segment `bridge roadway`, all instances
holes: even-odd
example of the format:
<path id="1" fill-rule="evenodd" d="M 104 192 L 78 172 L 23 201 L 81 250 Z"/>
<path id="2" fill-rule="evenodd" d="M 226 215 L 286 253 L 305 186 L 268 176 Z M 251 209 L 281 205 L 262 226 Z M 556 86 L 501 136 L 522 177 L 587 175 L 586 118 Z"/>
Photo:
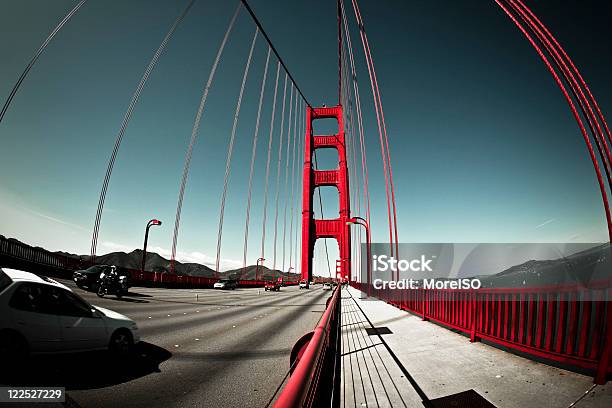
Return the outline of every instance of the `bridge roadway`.
<path id="1" fill-rule="evenodd" d="M 35 358 L 27 371 L 27 385 L 51 385 L 66 386 L 71 406 L 90 407 L 264 407 L 289 369 L 289 356 L 291 348 L 298 338 L 315 327 L 325 308 L 325 302 L 331 293 L 317 285 L 309 290 L 300 290 L 296 287 L 283 287 L 280 292 L 266 292 L 262 289 L 240 288 L 233 291 L 147 288 L 131 288 L 129 297 L 119 300 L 112 296 L 101 299 L 94 294 L 77 288 L 71 281 L 62 281 L 93 304 L 119 312 L 135 320 L 140 328 L 142 340 L 132 360 L 116 363 L 112 362 L 106 353 L 87 353 L 71 356 Z"/>

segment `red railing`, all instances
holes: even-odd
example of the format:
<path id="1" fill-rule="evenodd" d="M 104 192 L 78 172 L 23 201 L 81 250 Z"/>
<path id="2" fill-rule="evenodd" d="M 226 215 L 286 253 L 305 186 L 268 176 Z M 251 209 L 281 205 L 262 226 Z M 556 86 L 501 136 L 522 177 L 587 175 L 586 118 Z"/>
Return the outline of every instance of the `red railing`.
<path id="1" fill-rule="evenodd" d="M 291 375 L 278 397 L 274 405 L 275 408 L 287 408 L 308 407 L 329 406 L 332 400 L 338 391 L 339 376 L 335 375 L 339 366 L 338 354 L 340 351 L 337 343 L 340 337 L 340 296 L 341 288 L 338 284 L 321 319 L 314 331 L 307 334 L 298 341 L 292 352 L 292 357 L 296 359 L 291 362 Z"/>
<path id="2" fill-rule="evenodd" d="M 553 286 L 541 288 L 518 288 L 461 290 L 439 289 L 375 289 L 359 282 L 352 282 L 351 286 L 370 294 L 399 308 L 418 314 L 425 320 L 431 320 L 445 326 L 468 334 L 473 342 L 481 339 L 531 355 L 567 365 L 596 371 L 596 383 L 604 383 L 607 375 L 612 369 L 610 362 L 610 335 L 611 315 L 609 303 L 612 293 L 607 281 L 585 287 L 571 285 Z"/>
<path id="3" fill-rule="evenodd" d="M 128 269 L 132 285 L 157 286 L 168 286 L 178 288 L 201 288 L 212 287 L 221 278 L 205 277 L 198 277 L 192 276 L 171 274 L 163 272 L 153 272 L 147 271 L 143 272 L 139 270 L 132 269 Z M 244 280 L 237 280 L 239 287 L 263 287 L 267 281 L 263 280 Z M 297 285 L 297 282 L 289 281 L 285 281 L 283 285 L 288 286 Z"/>

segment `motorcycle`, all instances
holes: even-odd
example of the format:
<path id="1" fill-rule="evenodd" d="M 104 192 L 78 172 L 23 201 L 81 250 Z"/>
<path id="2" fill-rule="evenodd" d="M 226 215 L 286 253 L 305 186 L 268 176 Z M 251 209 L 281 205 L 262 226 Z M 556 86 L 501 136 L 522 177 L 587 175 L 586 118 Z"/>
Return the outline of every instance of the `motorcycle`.
<path id="1" fill-rule="evenodd" d="M 127 294 L 128 292 L 127 276 L 119 276 L 117 273 L 111 272 L 107 273 L 102 273 L 98 280 L 98 286 L 97 295 L 100 297 L 104 297 L 105 295 L 112 294 L 116 295 L 117 298 L 121 299 L 122 296 Z"/>

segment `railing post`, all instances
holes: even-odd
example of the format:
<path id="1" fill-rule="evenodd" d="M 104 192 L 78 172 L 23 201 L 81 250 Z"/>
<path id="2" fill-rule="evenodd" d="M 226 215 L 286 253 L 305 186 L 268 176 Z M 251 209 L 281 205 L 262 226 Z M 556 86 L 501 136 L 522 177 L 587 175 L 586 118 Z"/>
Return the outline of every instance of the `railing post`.
<path id="1" fill-rule="evenodd" d="M 470 310 L 471 318 L 471 323 L 470 342 L 479 342 L 480 338 L 476 334 L 476 327 L 479 307 L 478 309 L 478 303 L 477 294 L 473 289 L 471 292 Z"/>
<path id="2" fill-rule="evenodd" d="M 602 351 L 598 364 L 594 383 L 601 385 L 606 383 L 607 377 L 611 363 L 612 349 L 612 298 L 611 300 L 612 290 L 609 288 L 612 284 L 612 278 L 609 283 L 607 291 L 608 293 L 606 301 L 607 305 L 607 313 L 605 335 Z"/>
<path id="3" fill-rule="evenodd" d="M 423 298 L 422 303 L 423 301 L 422 308 L 422 321 L 427 321 L 429 320 L 427 316 L 427 304 L 428 306 L 427 297 L 427 290 L 423 288 L 422 290 Z"/>

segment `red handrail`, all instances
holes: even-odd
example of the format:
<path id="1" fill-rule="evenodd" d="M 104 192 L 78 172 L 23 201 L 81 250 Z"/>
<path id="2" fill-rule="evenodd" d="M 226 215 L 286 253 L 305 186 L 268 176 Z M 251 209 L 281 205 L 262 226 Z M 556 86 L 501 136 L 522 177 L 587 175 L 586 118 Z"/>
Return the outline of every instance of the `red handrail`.
<path id="1" fill-rule="evenodd" d="M 362 291 L 370 290 L 372 295 L 397 307 L 420 315 L 425 320 L 430 320 L 452 329 L 467 333 L 473 342 L 481 339 L 531 355 L 564 364 L 597 371 L 595 383 L 605 383 L 607 373 L 612 370 L 612 366 L 609 361 L 610 339 L 606 338 L 607 328 L 612 323 L 612 317 L 606 310 L 607 302 L 612 301 L 612 293 L 609 282 L 601 281 L 587 286 L 567 285 L 527 288 L 506 288 L 467 290 L 433 289 L 377 289 L 359 282 L 351 282 L 352 286 Z"/>
<path id="2" fill-rule="evenodd" d="M 326 349 L 330 344 L 330 335 L 333 329 L 332 322 L 336 316 L 340 299 L 341 286 L 338 285 L 323 315 L 301 357 L 297 363 L 289 379 L 279 395 L 277 400 L 274 405 L 275 408 L 291 408 L 312 406 L 314 396 L 319 386 L 318 381 L 320 376 Z"/>

